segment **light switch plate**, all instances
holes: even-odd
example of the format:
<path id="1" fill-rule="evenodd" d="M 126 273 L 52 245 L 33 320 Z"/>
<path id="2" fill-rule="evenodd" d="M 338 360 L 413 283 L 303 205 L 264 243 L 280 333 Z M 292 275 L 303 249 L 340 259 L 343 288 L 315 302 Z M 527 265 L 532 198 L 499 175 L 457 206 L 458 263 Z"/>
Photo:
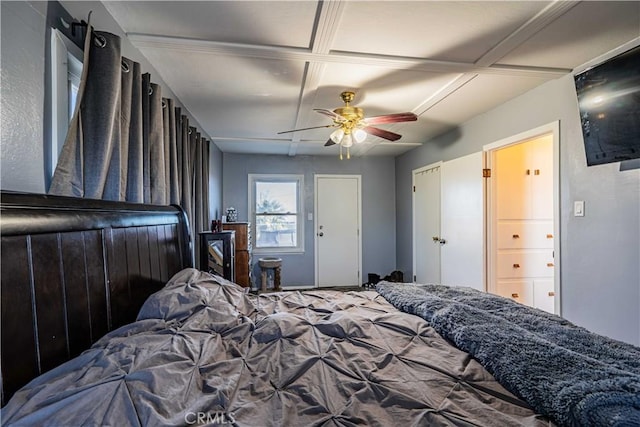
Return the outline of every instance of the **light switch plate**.
<path id="1" fill-rule="evenodd" d="M 577 217 L 583 217 L 584 215 L 584 201 L 574 201 L 574 216 Z"/>

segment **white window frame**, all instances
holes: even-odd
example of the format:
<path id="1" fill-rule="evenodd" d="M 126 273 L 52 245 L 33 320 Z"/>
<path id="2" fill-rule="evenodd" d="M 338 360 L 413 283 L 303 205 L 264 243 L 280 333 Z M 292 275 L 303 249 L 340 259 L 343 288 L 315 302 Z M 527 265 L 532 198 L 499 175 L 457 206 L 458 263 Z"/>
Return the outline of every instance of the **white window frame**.
<path id="1" fill-rule="evenodd" d="M 304 253 L 304 205 L 303 201 L 304 187 L 304 175 L 290 174 L 248 174 L 248 195 L 249 217 L 252 224 L 256 227 L 256 217 L 255 206 L 256 202 L 255 197 L 256 182 L 295 182 L 297 185 L 297 211 L 296 216 L 297 228 L 296 232 L 297 238 L 297 245 L 294 247 L 277 247 L 261 248 L 257 247 L 257 237 L 254 237 L 254 242 L 253 252 L 257 254 L 281 254 Z M 254 236 L 256 236 L 256 230 L 254 230 Z"/>
<path id="2" fill-rule="evenodd" d="M 73 93 L 79 89 L 81 79 L 84 56 L 82 50 L 61 32 L 55 28 L 51 28 L 51 69 L 50 74 L 51 100 L 50 111 L 51 115 L 50 166 L 50 178 L 53 176 L 62 147 L 65 141 L 70 122 L 73 116 L 74 97 Z"/>

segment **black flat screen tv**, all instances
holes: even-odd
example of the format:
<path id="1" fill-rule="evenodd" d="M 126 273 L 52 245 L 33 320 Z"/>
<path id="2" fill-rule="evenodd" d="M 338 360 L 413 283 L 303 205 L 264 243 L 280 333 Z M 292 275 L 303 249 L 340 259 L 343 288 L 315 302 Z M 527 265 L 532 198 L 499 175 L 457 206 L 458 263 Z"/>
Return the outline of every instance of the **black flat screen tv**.
<path id="1" fill-rule="evenodd" d="M 596 165 L 640 158 L 640 45 L 575 75 L 574 79 L 578 100 L 582 131 L 588 166 Z"/>

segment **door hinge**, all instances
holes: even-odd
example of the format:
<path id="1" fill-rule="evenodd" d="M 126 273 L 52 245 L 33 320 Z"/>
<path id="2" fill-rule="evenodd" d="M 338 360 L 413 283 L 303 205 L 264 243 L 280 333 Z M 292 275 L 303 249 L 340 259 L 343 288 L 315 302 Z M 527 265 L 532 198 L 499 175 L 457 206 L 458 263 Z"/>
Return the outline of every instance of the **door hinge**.
<path id="1" fill-rule="evenodd" d="M 489 168 L 485 168 L 484 167 L 482 176 L 485 178 L 487 178 L 491 177 L 491 169 Z"/>
<path id="2" fill-rule="evenodd" d="M 414 184 L 413 188 L 413 192 L 416 192 L 416 187 Z"/>
<path id="3" fill-rule="evenodd" d="M 413 282 L 416 282 L 417 278 L 415 274 L 413 277 Z"/>

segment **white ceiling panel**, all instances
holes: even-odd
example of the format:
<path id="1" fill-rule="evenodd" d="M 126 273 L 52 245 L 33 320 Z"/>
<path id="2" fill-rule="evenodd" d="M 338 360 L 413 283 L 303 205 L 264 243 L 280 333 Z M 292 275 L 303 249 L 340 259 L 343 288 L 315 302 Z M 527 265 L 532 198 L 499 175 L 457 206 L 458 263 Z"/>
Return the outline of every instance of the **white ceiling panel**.
<path id="1" fill-rule="evenodd" d="M 405 111 L 412 111 L 423 103 L 424 99 L 436 92 L 444 85 L 453 79 L 458 74 L 438 73 L 416 71 L 409 69 L 392 69 L 379 66 L 371 66 L 355 64 L 338 64 L 332 63 L 326 65 L 317 92 L 317 97 L 313 108 L 335 108 L 343 105 L 339 95 L 344 90 L 353 90 L 357 94 L 352 104 L 365 109 L 365 115 L 370 116 Z"/>
<path id="2" fill-rule="evenodd" d="M 318 5 L 316 1 L 105 1 L 105 6 L 126 32 L 170 36 L 203 40 L 215 40 L 221 42 L 277 46 L 310 47 Z"/>
<path id="3" fill-rule="evenodd" d="M 545 82 L 544 79 L 516 77 L 494 76 L 478 76 L 465 85 L 463 90 L 455 92 L 440 102 L 420 117 L 420 121 L 429 127 L 431 122 L 436 124 L 441 123 L 452 126 L 466 121 L 505 102 L 514 97 L 514 94 L 521 95 Z M 436 136 L 426 128 L 423 133 L 429 133 Z"/>
<path id="4" fill-rule="evenodd" d="M 640 1 L 615 1 L 603 2 L 587 1 L 580 3 L 539 32 L 498 62 L 504 64 L 572 68 L 582 64 L 594 58 L 596 52 L 604 53 L 613 49 L 636 37 L 640 37 Z"/>
<path id="5" fill-rule="evenodd" d="M 290 128 L 295 124 L 295 115 L 297 111 L 297 100 L 300 90 L 299 86 L 304 74 L 304 64 L 299 62 L 227 56 L 204 55 L 192 52 L 173 52 L 169 56 L 164 49 L 144 49 L 144 53 L 151 62 L 159 65 L 163 78 L 199 122 L 206 126 L 205 131 L 214 138 L 219 137 L 271 138 L 276 136 L 276 132 Z"/>
<path id="6" fill-rule="evenodd" d="M 333 49 L 343 51 L 425 58 L 449 61 L 473 62 L 545 7 L 549 2 L 504 1 L 382 1 L 376 2 L 356 1 L 347 3 L 342 23 L 338 30 Z"/>

